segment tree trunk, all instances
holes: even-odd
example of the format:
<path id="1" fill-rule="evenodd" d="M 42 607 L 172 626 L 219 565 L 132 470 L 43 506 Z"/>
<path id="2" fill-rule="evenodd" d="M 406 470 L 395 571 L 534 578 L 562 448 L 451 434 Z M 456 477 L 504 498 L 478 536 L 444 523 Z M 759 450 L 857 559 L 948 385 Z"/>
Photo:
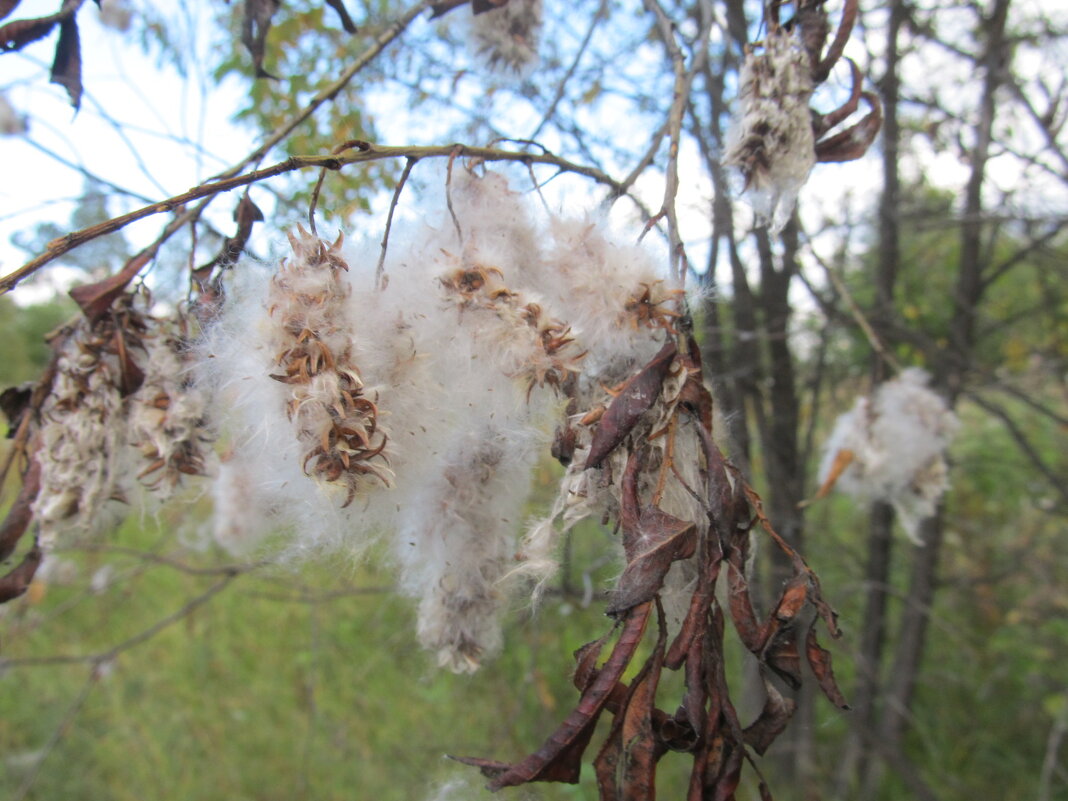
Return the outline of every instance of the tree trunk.
<path id="1" fill-rule="evenodd" d="M 990 15 L 984 22 L 986 45 L 980 64 L 984 77 L 979 113 L 974 132 L 975 143 L 970 155 L 971 171 L 966 191 L 961 229 L 960 262 L 953 301 L 954 312 L 951 324 L 951 348 L 937 364 L 934 384 L 954 405 L 959 396 L 975 345 L 975 314 L 984 290 L 983 269 L 985 254 L 982 190 L 992 140 L 996 95 L 1005 78 L 1009 52 L 1005 34 L 1010 0 L 996 0 Z M 938 581 L 939 559 L 943 542 L 944 527 L 941 512 L 936 518 L 926 521 L 920 531 L 926 545 L 914 549 L 908 594 L 879 728 L 879 748 L 891 755 L 900 755 L 926 643 L 926 634 Z"/>

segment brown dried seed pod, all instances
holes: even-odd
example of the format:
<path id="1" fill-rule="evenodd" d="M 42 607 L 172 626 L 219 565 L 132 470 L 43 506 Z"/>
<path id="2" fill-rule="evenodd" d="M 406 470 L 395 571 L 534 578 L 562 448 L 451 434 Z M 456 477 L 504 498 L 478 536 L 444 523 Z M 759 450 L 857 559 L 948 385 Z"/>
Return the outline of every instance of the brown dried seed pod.
<path id="1" fill-rule="evenodd" d="M 305 450 L 302 469 L 315 480 L 341 485 L 346 491 L 344 505 L 349 505 L 367 476 L 388 485 L 391 477 L 384 453 L 388 437 L 379 430 L 377 404 L 363 395 L 363 381 L 352 359 L 351 332 L 344 308 L 350 290 L 339 274 L 349 268 L 341 252 L 342 236 L 329 245 L 298 226 L 298 233 L 288 235 L 294 253 L 271 282 L 268 313 L 276 322 L 276 370 L 270 377 L 291 387 L 285 409 Z M 381 465 L 367 464 L 376 459 Z"/>

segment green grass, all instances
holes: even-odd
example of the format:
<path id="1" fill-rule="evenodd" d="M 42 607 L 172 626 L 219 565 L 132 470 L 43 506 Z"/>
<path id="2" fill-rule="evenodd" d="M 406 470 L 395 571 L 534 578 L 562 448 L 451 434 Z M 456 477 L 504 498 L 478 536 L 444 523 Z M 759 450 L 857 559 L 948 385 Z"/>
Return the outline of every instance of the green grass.
<path id="1" fill-rule="evenodd" d="M 237 576 L 211 599 L 106 665 L 75 714 L 63 724 L 93 671 L 93 664 L 19 665 L 19 659 L 104 653 L 195 600 L 226 576 L 193 574 L 127 554 L 72 549 L 60 555 L 77 573 L 71 585 L 44 584 L 6 608 L 0 621 L 4 657 L 15 661 L 0 676 L 0 797 L 13 798 L 56 731 L 63 733 L 43 760 L 29 799 L 214 799 L 372 798 L 384 801 L 430 798 L 439 784 L 464 777 L 463 797 L 490 797 L 476 771 L 443 759 L 446 753 L 514 760 L 535 749 L 567 713 L 577 696 L 570 683 L 573 649 L 603 634 L 609 625 L 596 602 L 586 609 L 551 598 L 536 613 L 521 608 L 510 614 L 504 653 L 473 676 L 456 676 L 436 670 L 415 641 L 412 603 L 388 591 L 390 576 L 369 566 L 355 571 L 320 563 L 297 570 L 265 568 Z M 144 550 L 158 543 L 159 532 L 128 523 L 111 541 L 114 546 Z M 539 798 L 595 799 L 591 770 L 579 787 L 538 788 Z M 178 558 L 201 567 L 230 561 L 218 553 L 181 553 Z M 108 565 L 115 582 L 99 595 L 87 590 L 93 574 Z"/>

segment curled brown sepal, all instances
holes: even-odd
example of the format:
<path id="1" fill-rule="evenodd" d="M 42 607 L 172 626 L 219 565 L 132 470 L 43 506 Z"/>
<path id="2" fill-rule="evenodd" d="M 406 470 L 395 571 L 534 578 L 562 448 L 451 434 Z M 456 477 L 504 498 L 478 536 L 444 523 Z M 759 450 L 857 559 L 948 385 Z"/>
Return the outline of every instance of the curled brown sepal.
<path id="1" fill-rule="evenodd" d="M 0 577 L 0 604 L 5 603 L 24 594 L 28 588 L 43 558 L 43 553 L 36 543 L 25 555 L 19 565 L 2 577 Z"/>
<path id="2" fill-rule="evenodd" d="M 642 416 L 652 407 L 660 393 L 662 385 L 678 348 L 673 340 L 669 340 L 655 357 L 636 374 L 626 382 L 604 413 L 592 438 L 590 451 L 585 464 L 586 469 L 600 467 L 609 454 L 624 440 Z"/>
<path id="3" fill-rule="evenodd" d="M 69 295 L 77 304 L 85 316 L 91 323 L 95 323 L 107 313 L 116 299 L 125 291 L 128 284 L 150 260 L 150 253 L 143 252 L 130 259 L 119 273 L 94 283 L 77 286 L 69 291 Z"/>
<path id="4" fill-rule="evenodd" d="M 624 621 L 619 638 L 603 667 L 593 673 L 593 678 L 585 688 L 576 707 L 537 751 L 515 764 L 502 763 L 484 759 L 465 757 L 451 757 L 457 761 L 477 767 L 491 780 L 487 787 L 491 791 L 536 781 L 553 781 L 573 784 L 578 782 L 581 765 L 581 757 L 592 736 L 598 717 L 631 660 L 644 633 L 651 611 L 651 602 L 630 609 Z"/>
<path id="5" fill-rule="evenodd" d="M 19 493 L 0 526 L 0 561 L 6 560 L 13 552 L 32 520 L 33 515 L 32 508 L 40 489 L 41 468 L 37 460 L 33 458 L 23 478 Z"/>
<path id="6" fill-rule="evenodd" d="M 744 742 L 758 754 L 762 756 L 778 736 L 785 730 L 797 706 L 794 700 L 783 696 L 778 690 L 768 676 L 764 674 L 763 679 L 766 694 L 764 706 L 757 719 L 743 731 Z"/>
<path id="7" fill-rule="evenodd" d="M 832 658 L 830 652 L 820 646 L 816 638 L 815 627 L 810 628 L 806 637 L 806 656 L 810 667 L 821 689 L 829 700 L 843 711 L 851 708 L 845 698 L 837 684 L 832 669 Z"/>
<path id="8" fill-rule="evenodd" d="M 55 25 L 72 18 L 84 0 L 64 0 L 59 10 L 53 14 L 36 18 L 15 20 L 0 27 L 0 51 L 6 52 L 20 50 L 26 45 L 45 37 L 52 31 Z M 14 9 L 8 6 L 4 14 L 0 16 L 0 20 Z"/>
<path id="9" fill-rule="evenodd" d="M 865 154 L 879 132 L 882 121 L 881 103 L 876 95 L 870 92 L 863 92 L 860 97 L 867 102 L 871 110 L 868 114 L 855 124 L 837 134 L 818 141 L 815 146 L 816 158 L 818 162 L 845 162 L 858 159 Z"/>

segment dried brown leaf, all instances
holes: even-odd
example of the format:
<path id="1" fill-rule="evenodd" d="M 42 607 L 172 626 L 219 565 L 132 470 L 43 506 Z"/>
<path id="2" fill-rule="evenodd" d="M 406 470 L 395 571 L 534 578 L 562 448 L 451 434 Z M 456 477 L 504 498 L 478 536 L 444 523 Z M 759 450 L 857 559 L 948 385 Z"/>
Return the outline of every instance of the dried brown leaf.
<path id="1" fill-rule="evenodd" d="M 505 6 L 510 0 L 472 0 L 472 13 L 476 15 Z"/>
<path id="2" fill-rule="evenodd" d="M 766 696 L 764 707 L 756 720 L 745 729 L 743 734 L 745 743 L 758 754 L 763 755 L 773 742 L 785 729 L 796 708 L 796 702 L 783 696 L 768 678 L 764 677 Z"/>
<path id="3" fill-rule="evenodd" d="M 806 638 L 806 654 L 810 667 L 826 697 L 834 704 L 845 711 L 851 708 L 837 684 L 832 669 L 832 655 L 818 644 L 814 626 L 809 631 Z"/>
<path id="4" fill-rule="evenodd" d="M 871 110 L 867 115 L 854 125 L 835 135 L 817 142 L 815 148 L 817 162 L 845 162 L 858 159 L 865 154 L 879 132 L 882 121 L 881 103 L 876 95 L 870 92 L 863 92 L 862 97 L 868 104 Z"/>
<path id="5" fill-rule="evenodd" d="M 343 0 L 326 0 L 327 5 L 335 10 L 339 17 L 343 28 L 347 33 L 352 34 L 357 33 L 357 27 L 348 13 L 342 1 Z"/>
<path id="6" fill-rule="evenodd" d="M 0 27 L 0 50 L 6 52 L 19 50 L 28 44 L 45 37 L 50 33 L 59 20 L 57 14 L 46 17 L 30 19 L 16 20 Z"/>
<path id="7" fill-rule="evenodd" d="M 0 0 L 0 20 L 4 19 L 19 5 L 20 0 Z"/>
<path id="8" fill-rule="evenodd" d="M 602 417 L 593 436 L 585 467 L 592 468 L 600 467 L 604 460 L 627 436 L 645 412 L 649 410 L 659 396 L 663 382 L 676 353 L 675 341 L 669 341 L 654 358 L 626 383 L 618 395 L 614 398 Z"/>
<path id="9" fill-rule="evenodd" d="M 50 82 L 65 87 L 74 109 L 79 109 L 82 92 L 80 39 L 76 18 L 72 16 L 60 22 L 60 33 L 55 52 L 50 78 Z"/>
<path id="10" fill-rule="evenodd" d="M 107 313 L 115 299 L 122 295 L 129 283 L 151 259 L 147 253 L 142 253 L 131 258 L 118 274 L 92 284 L 81 285 L 70 290 L 69 295 L 76 303 L 90 322 L 96 322 Z"/>
<path id="11" fill-rule="evenodd" d="M 265 49 L 267 37 L 272 24 L 272 19 L 280 4 L 278 0 L 245 0 L 241 40 L 248 50 L 252 58 L 256 77 L 276 78 L 264 69 Z"/>
<path id="12" fill-rule="evenodd" d="M 578 781 L 582 754 L 592 736 L 596 721 L 632 657 L 644 633 L 651 609 L 650 603 L 631 609 L 624 621 L 621 634 L 604 666 L 599 670 L 584 691 L 577 705 L 557 729 L 535 753 L 499 772 L 498 767 L 503 764 L 484 760 L 461 758 L 457 760 L 494 772 L 488 788 L 493 791 L 534 781 L 557 781 L 574 784 Z"/>
<path id="13" fill-rule="evenodd" d="M 470 0 L 442 0 L 439 2 L 432 3 L 430 7 L 432 11 L 431 19 L 439 17 L 463 5 L 469 4 Z"/>
<path id="14" fill-rule="evenodd" d="M 658 603 L 659 635 L 654 651 L 632 684 L 631 691 L 623 716 L 622 737 L 624 747 L 620 794 L 623 801 L 655 801 L 655 773 L 656 763 L 665 750 L 656 737 L 654 723 L 655 699 L 663 664 L 666 636 L 666 626 Z"/>
<path id="15" fill-rule="evenodd" d="M 234 236 L 226 238 L 219 253 L 209 262 L 193 271 L 193 275 L 201 286 L 206 286 L 209 278 L 216 267 L 226 267 L 235 264 L 244 251 L 253 230 L 254 223 L 264 221 L 264 214 L 246 193 L 241 199 L 235 209 L 233 217 L 238 226 Z"/>
<path id="16" fill-rule="evenodd" d="M 0 561 L 6 560 L 14 551 L 18 543 L 32 521 L 32 507 L 40 488 L 40 466 L 36 459 L 33 459 L 22 479 L 22 485 L 18 495 L 12 504 L 0 526 Z"/>
<path id="17" fill-rule="evenodd" d="M 629 561 L 621 576 L 606 613 L 615 617 L 640 604 L 652 600 L 662 587 L 664 579 L 674 561 L 691 558 L 695 552 L 697 541 L 696 526 L 666 513 L 655 507 L 647 506 L 641 512 L 628 552 Z M 627 531 L 624 535 L 626 548 Z"/>
<path id="18" fill-rule="evenodd" d="M 758 621 L 753 607 L 745 570 L 745 557 L 740 549 L 734 549 L 729 560 L 727 571 L 729 592 L 728 606 L 734 626 L 743 644 L 749 651 L 756 653 L 762 648 L 765 639 L 763 628 Z"/>
<path id="19" fill-rule="evenodd" d="M 32 382 L 6 388 L 0 394 L 0 410 L 7 419 L 9 426 L 9 438 L 13 436 L 15 431 L 19 426 L 25 413 L 29 409 L 35 386 Z"/>
<path id="20" fill-rule="evenodd" d="M 22 595 L 29 586 L 43 558 L 43 554 L 39 546 L 35 544 L 31 550 L 27 552 L 19 565 L 2 577 L 0 577 L 0 604 L 7 602 Z"/>

